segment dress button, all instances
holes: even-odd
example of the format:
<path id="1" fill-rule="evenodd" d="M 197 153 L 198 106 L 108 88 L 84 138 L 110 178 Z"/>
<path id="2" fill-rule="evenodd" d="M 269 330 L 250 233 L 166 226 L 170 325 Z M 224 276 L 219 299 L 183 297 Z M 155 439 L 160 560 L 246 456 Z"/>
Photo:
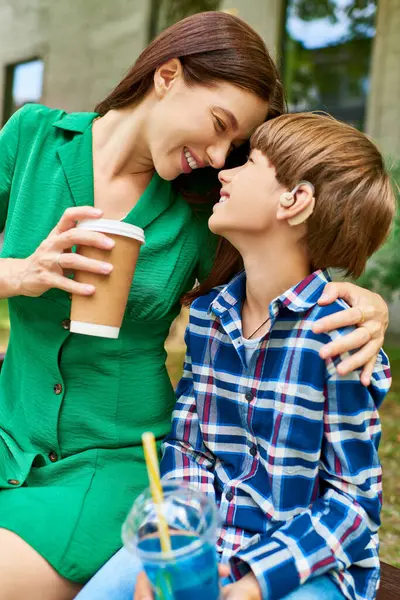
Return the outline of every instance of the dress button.
<path id="1" fill-rule="evenodd" d="M 8 482 L 10 485 L 14 485 L 16 486 L 20 485 L 20 481 L 13 479 L 9 479 Z"/>
<path id="2" fill-rule="evenodd" d="M 250 453 L 254 458 L 257 454 L 257 448 L 256 446 L 252 446 L 250 449 Z"/>
<path id="3" fill-rule="evenodd" d="M 50 455 L 48 455 L 51 462 L 56 462 L 58 460 L 58 456 L 56 452 L 53 451 L 48 454 Z"/>
<path id="4" fill-rule="evenodd" d="M 65 319 L 62 321 L 62 325 L 63 329 L 68 330 L 70 329 L 70 319 Z"/>
<path id="5" fill-rule="evenodd" d="M 232 492 L 230 491 L 226 493 L 226 498 L 229 502 L 232 501 L 234 496 Z"/>
<path id="6" fill-rule="evenodd" d="M 245 395 L 245 399 L 250 402 L 251 401 L 253 400 L 254 396 L 254 395 L 251 391 L 247 391 Z"/>
<path id="7" fill-rule="evenodd" d="M 58 383 L 56 384 L 55 384 L 53 389 L 55 394 L 58 395 L 62 393 L 62 385 Z"/>

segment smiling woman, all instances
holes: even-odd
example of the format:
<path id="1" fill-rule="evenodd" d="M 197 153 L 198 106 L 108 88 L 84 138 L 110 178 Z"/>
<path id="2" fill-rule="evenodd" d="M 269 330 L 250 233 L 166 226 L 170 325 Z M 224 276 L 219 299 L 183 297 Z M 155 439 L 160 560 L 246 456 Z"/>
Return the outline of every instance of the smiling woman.
<path id="1" fill-rule="evenodd" d="M 120 524 L 132 500 L 146 485 L 147 477 L 141 449 L 141 433 L 151 428 L 160 440 L 168 433 L 174 395 L 165 366 L 164 344 L 171 324 L 180 309 L 180 298 L 210 271 L 217 242 L 206 227 L 212 204 L 204 193 L 204 211 L 191 210 L 192 197 L 180 193 L 196 174 L 205 167 L 222 167 L 231 148 L 246 140 L 267 115 L 283 111 L 283 95 L 275 66 L 259 36 L 245 23 L 229 15 L 209 12 L 191 17 L 167 30 L 145 50 L 127 75 L 93 113 L 71 113 L 29 104 L 14 115 L 0 133 L 0 227 L 6 231 L 0 262 L 0 296 L 9 298 L 11 331 L 9 347 L 0 378 L 0 526 L 0 576 L 3 597 L 20 599 L 28 595 L 43 600 L 69 599 L 120 546 Z M 146 243 L 141 252 L 118 341 L 69 333 L 70 294 L 93 295 L 94 288 L 67 277 L 68 269 L 105 274 L 108 265 L 67 251 L 78 244 L 110 250 L 112 243 L 105 235 L 74 227 L 78 221 L 103 215 L 145 228 Z M 95 515 L 103 515 L 101 532 Z M 52 408 L 43 412 L 44 403 Z M 29 222 L 29 234 L 23 224 Z"/>

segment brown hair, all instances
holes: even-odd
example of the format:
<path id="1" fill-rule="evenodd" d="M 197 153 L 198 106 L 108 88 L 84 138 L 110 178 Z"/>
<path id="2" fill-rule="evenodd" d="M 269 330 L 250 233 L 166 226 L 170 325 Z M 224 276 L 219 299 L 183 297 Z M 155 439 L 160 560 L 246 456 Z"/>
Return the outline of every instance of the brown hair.
<path id="1" fill-rule="evenodd" d="M 276 116 L 284 111 L 284 96 L 277 69 L 261 37 L 241 19 L 223 12 L 208 11 L 185 18 L 165 30 L 146 47 L 127 74 L 116 87 L 95 109 L 100 115 L 104 115 L 111 109 L 120 108 L 139 101 L 152 89 L 154 73 L 158 67 L 172 58 L 179 58 L 182 64 L 185 81 L 188 85 L 211 85 L 220 81 L 229 82 L 255 94 L 269 102 L 269 116 Z"/>
<path id="2" fill-rule="evenodd" d="M 275 168 L 277 181 L 289 190 L 302 180 L 310 181 L 314 185 L 316 202 L 314 212 L 307 222 L 306 242 L 312 269 L 337 268 L 343 270 L 346 275 L 358 278 L 365 268 L 367 260 L 384 242 L 389 232 L 396 209 L 396 202 L 389 176 L 385 169 L 383 158 L 377 147 L 368 137 L 351 126 L 326 115 L 311 113 L 298 113 L 282 115 L 260 126 L 251 139 L 251 149 L 259 149 Z M 207 280 L 183 299 L 188 302 L 208 291 L 213 287 L 228 282 L 222 278 L 224 257 L 221 249 L 215 261 L 213 270 Z"/>
<path id="3" fill-rule="evenodd" d="M 284 94 L 277 69 L 261 37 L 241 19 L 223 12 L 208 11 L 185 18 L 165 30 L 146 47 L 127 74 L 111 93 L 95 107 L 95 111 L 104 116 L 109 110 L 121 108 L 141 101 L 152 88 L 155 70 L 161 65 L 173 58 L 179 58 L 182 65 L 183 75 L 187 85 L 211 86 L 221 81 L 230 83 L 256 95 L 269 103 L 268 119 L 285 112 Z M 198 173 L 180 176 L 174 182 L 174 187 L 192 204 L 209 204 L 218 199 L 220 187 L 215 169 L 207 168 Z M 227 166 L 234 166 L 244 162 L 248 148 L 238 148 L 228 159 Z M 194 191 L 207 188 L 207 191 L 201 196 Z"/>

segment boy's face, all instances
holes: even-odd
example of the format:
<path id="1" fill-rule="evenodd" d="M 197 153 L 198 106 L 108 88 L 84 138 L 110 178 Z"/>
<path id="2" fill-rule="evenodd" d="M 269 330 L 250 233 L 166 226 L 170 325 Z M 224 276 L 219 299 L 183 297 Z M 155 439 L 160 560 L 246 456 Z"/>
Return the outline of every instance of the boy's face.
<path id="1" fill-rule="evenodd" d="M 271 166 L 266 157 L 258 150 L 253 150 L 246 164 L 237 168 L 220 172 L 219 176 L 222 186 L 220 202 L 214 206 L 212 215 L 209 220 L 209 226 L 212 232 L 229 238 L 230 232 L 247 233 L 258 233 L 265 232 L 275 224 L 280 195 L 284 192 L 285 188 L 278 183 L 275 176 L 275 168 Z"/>

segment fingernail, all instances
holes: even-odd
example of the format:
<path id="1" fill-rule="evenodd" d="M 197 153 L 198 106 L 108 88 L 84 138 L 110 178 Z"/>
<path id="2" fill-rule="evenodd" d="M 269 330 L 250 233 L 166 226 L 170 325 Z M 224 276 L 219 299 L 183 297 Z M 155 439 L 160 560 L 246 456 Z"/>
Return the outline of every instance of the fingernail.
<path id="1" fill-rule="evenodd" d="M 102 263 L 101 268 L 102 272 L 108 274 L 106 273 L 110 273 L 113 269 L 113 265 L 109 263 Z"/>
<path id="2" fill-rule="evenodd" d="M 320 357 L 324 359 L 328 358 L 329 356 L 329 350 L 325 348 L 324 348 L 322 349 L 321 349 L 320 353 Z"/>
<path id="3" fill-rule="evenodd" d="M 320 333 L 321 331 L 321 329 L 320 325 L 316 324 L 314 325 L 313 325 L 312 329 L 313 333 Z"/>
<path id="4" fill-rule="evenodd" d="M 105 243 L 107 248 L 111 248 L 110 249 L 114 247 L 115 246 L 115 242 L 111 239 L 107 239 L 106 243 Z"/>
<path id="5" fill-rule="evenodd" d="M 91 285 L 85 285 L 84 288 L 84 293 L 86 294 L 90 294 L 94 293 L 95 289 L 95 287 Z"/>
<path id="6" fill-rule="evenodd" d="M 102 210 L 97 208 L 93 208 L 93 212 L 96 216 L 97 215 L 101 216 L 103 213 L 103 211 Z"/>
<path id="7" fill-rule="evenodd" d="M 322 302 L 327 300 L 329 299 L 329 295 L 324 293 L 323 293 L 319 299 L 319 301 L 323 301 Z"/>

